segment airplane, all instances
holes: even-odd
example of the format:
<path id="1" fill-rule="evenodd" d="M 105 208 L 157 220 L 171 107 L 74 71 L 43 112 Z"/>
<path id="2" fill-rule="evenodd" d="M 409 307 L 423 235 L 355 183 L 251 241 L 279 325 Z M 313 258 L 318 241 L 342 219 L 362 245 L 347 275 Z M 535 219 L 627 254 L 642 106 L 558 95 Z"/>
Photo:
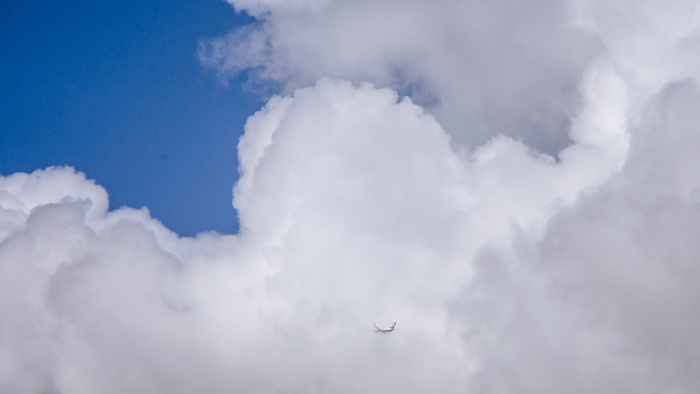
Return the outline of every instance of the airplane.
<path id="1" fill-rule="evenodd" d="M 388 333 L 394 331 L 396 324 L 396 322 L 395 322 L 388 328 L 380 328 L 375 325 L 377 324 L 374 324 L 375 330 L 376 328 L 375 332 L 382 333 Z"/>

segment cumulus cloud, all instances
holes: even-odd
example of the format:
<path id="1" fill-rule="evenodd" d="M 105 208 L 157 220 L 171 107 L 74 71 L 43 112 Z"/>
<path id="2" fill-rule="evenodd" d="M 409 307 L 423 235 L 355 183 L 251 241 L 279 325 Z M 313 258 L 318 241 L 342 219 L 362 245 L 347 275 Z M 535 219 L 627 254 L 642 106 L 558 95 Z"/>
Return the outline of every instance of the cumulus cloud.
<path id="1" fill-rule="evenodd" d="M 500 134 L 517 137 L 552 153 L 567 145 L 567 123 L 577 106 L 577 83 L 588 62 L 603 51 L 600 39 L 573 25 L 573 11 L 567 2 L 543 0 L 520 5 L 510 0 L 486 1 L 445 0 L 437 2 L 388 0 L 268 2 L 231 1 L 234 6 L 261 16 L 262 23 L 233 31 L 229 36 L 204 42 L 199 52 L 204 64 L 215 65 L 223 77 L 247 68 L 254 68 L 256 75 L 283 83 L 288 91 L 312 84 L 319 78 L 330 76 L 388 86 L 408 94 L 418 103 L 427 107 L 457 141 L 475 147 Z"/>
<path id="2" fill-rule="evenodd" d="M 699 178 L 693 174 L 698 151 L 697 114 L 694 110 L 700 102 L 700 92 L 695 82 L 686 81 L 668 86 L 649 104 L 635 133 L 630 156 L 623 170 L 595 192 L 555 217 L 539 241 L 522 231 L 511 249 L 486 248 L 475 261 L 477 276 L 456 300 L 451 311 L 463 320 L 465 339 L 482 358 L 481 373 L 475 375 L 473 384 L 481 392 L 656 392 L 691 393 L 699 388 L 697 355 L 700 345 L 692 333 L 699 329 L 700 319 L 697 287 L 692 283 L 698 274 L 698 194 Z"/>
<path id="3" fill-rule="evenodd" d="M 250 117 L 238 147 L 240 177 L 232 200 L 241 220 L 239 235 L 204 233 L 185 239 L 165 228 L 144 209 L 109 210 L 107 192 L 70 167 L 0 177 L 0 392 L 32 393 L 349 392 L 484 392 L 488 393 L 635 392 L 695 393 L 700 389 L 697 291 L 700 179 L 694 170 L 699 165 L 697 55 L 698 6 L 692 3 L 565 2 L 539 1 L 522 6 L 508 2 L 279 1 L 231 0 L 233 6 L 256 17 L 259 22 L 200 44 L 200 58 L 223 77 L 248 70 L 258 83 L 282 87 L 260 111 Z M 386 335 L 372 333 L 372 323 L 387 324 L 397 321 L 397 331 Z"/>

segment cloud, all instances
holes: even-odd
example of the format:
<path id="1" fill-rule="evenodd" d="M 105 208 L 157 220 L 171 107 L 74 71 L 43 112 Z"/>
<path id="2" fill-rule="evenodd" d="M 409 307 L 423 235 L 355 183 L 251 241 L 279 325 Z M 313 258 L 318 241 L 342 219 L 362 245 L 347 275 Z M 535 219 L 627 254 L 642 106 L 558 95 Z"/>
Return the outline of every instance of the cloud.
<path id="1" fill-rule="evenodd" d="M 260 16 L 263 22 L 254 28 L 244 27 L 223 38 L 203 42 L 199 56 L 205 64 L 216 64 L 223 75 L 253 66 L 260 77 L 285 83 L 288 91 L 313 84 L 320 77 L 335 77 L 388 86 L 411 95 L 415 102 L 428 107 L 455 140 L 476 147 L 496 135 L 503 134 L 525 140 L 552 154 L 567 145 L 567 123 L 577 106 L 576 86 L 588 63 L 603 51 L 602 46 L 597 37 L 573 25 L 570 6 L 559 1 L 542 0 L 521 5 L 511 1 L 443 1 L 430 3 L 422 1 L 300 1 L 296 2 L 232 1 L 233 6 Z"/>
<path id="2" fill-rule="evenodd" d="M 632 8 L 625 2 L 533 2 L 526 8 L 506 2 L 478 2 L 308 1 L 284 2 L 247 0 L 231 4 L 259 18 L 257 23 L 200 45 L 200 58 L 222 76 L 253 69 L 259 83 L 284 86 L 247 123 L 238 147 L 240 177 L 232 200 L 241 222 L 239 235 L 204 233 L 185 239 L 165 228 L 144 209 L 108 210 L 107 192 L 74 169 L 60 167 L 0 177 L 0 392 L 37 393 L 350 392 L 661 392 L 698 392 L 699 325 L 697 278 L 698 132 L 696 58 L 687 51 L 697 43 L 697 6 L 648 1 Z M 398 321 L 394 334 L 374 335 L 371 324 L 387 324 Z"/>
<path id="3" fill-rule="evenodd" d="M 649 104 L 635 132 L 630 157 L 623 170 L 597 191 L 582 199 L 580 203 L 556 216 L 541 239 L 535 241 L 528 233 L 521 233 L 512 249 L 485 249 L 475 262 L 477 275 L 453 306 L 453 313 L 463 319 L 466 344 L 483 357 L 482 373 L 475 374 L 474 387 L 483 392 L 694 392 L 699 388 L 697 356 L 700 344 L 691 333 L 699 329 L 698 290 L 691 282 L 698 273 L 698 247 L 694 239 L 698 233 L 698 178 L 693 175 L 699 146 L 696 131 L 698 116 L 692 108 L 700 103 L 700 92 L 695 82 L 686 81 L 669 86 Z"/>

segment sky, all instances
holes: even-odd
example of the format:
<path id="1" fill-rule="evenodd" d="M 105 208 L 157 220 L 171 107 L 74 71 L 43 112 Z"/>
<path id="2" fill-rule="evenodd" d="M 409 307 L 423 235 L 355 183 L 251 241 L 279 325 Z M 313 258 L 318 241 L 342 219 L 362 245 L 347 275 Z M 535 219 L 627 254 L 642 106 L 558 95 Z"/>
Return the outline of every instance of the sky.
<path id="1" fill-rule="evenodd" d="M 236 145 L 246 118 L 262 104 L 261 98 L 235 83 L 227 89 L 200 66 L 196 53 L 199 40 L 223 34 L 234 26 L 247 23 L 251 19 L 220 1 L 206 1 L 199 4 L 186 1 L 126 1 L 118 2 L 74 2 L 69 5 L 58 2 L 32 1 L 15 2 L 3 1 L 0 11 L 3 61 L 0 69 L 2 110 L 0 114 L 0 173 L 28 172 L 53 166 L 72 166 L 110 190 L 110 207 L 146 207 L 167 226 L 182 235 L 191 236 L 202 231 L 237 232 L 237 219 L 231 205 L 231 188 L 237 177 Z"/>
<path id="2" fill-rule="evenodd" d="M 697 393 L 700 389 L 700 292 L 696 283 L 700 273 L 700 158 L 700 5 L 693 1 L 539 0 L 523 4 L 510 0 L 354 0 L 231 0 L 206 6 L 222 18 L 220 27 L 193 28 L 188 52 L 191 74 L 167 74 L 185 86 L 194 78 L 208 94 L 188 95 L 187 108 L 215 102 L 219 110 L 192 117 L 193 125 L 227 124 L 216 136 L 230 140 L 230 165 L 215 167 L 230 180 L 227 199 L 238 220 L 237 231 L 199 231 L 208 222 L 183 231 L 146 204 L 115 204 L 110 183 L 75 164 L 19 169 L 0 177 L 0 392 L 27 393 L 308 393 L 565 393 Z M 172 170 L 183 188 L 197 189 L 200 176 L 191 179 Z M 229 115 L 236 102 L 244 113 L 238 127 Z M 396 322 L 395 332 L 375 334 L 373 324 L 388 326 Z M 148 171 L 149 163 L 139 163 L 125 181 Z M 186 147 L 204 143 L 207 134 L 194 134 Z M 137 7 L 127 13 L 135 19 L 147 12 Z M 88 136 L 75 136 L 76 141 L 97 146 Z M 173 196 L 167 191 L 153 197 L 160 202 Z M 192 200 L 206 214 L 210 203 Z M 143 117 L 163 113 L 144 109 Z"/>

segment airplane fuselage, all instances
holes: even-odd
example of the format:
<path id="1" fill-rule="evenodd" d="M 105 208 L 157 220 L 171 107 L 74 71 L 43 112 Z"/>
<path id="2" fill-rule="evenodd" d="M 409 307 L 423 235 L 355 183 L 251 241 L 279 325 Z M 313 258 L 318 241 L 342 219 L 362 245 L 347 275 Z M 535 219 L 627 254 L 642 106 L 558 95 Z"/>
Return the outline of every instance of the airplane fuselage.
<path id="1" fill-rule="evenodd" d="M 376 323 L 374 326 L 376 330 L 375 331 L 375 332 L 382 333 L 386 333 L 393 332 L 395 328 L 396 324 L 396 322 L 395 322 L 388 328 L 381 328 L 376 326 Z"/>

